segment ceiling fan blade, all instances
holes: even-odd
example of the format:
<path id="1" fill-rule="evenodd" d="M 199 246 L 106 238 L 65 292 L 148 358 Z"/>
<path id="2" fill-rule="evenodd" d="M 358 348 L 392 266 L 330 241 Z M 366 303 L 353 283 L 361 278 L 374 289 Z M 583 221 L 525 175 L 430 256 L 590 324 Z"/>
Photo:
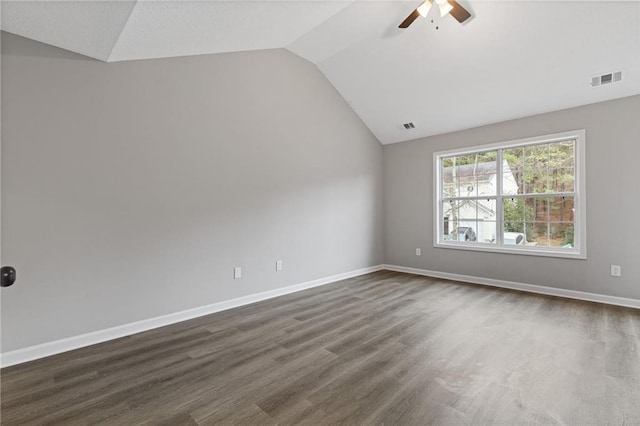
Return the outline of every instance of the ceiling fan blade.
<path id="1" fill-rule="evenodd" d="M 415 9 L 399 26 L 399 28 L 406 28 L 414 22 L 420 15 L 417 9 Z"/>
<path id="2" fill-rule="evenodd" d="M 460 23 L 464 22 L 471 17 L 471 14 L 455 0 L 448 0 L 448 3 L 454 8 L 449 13 Z"/>

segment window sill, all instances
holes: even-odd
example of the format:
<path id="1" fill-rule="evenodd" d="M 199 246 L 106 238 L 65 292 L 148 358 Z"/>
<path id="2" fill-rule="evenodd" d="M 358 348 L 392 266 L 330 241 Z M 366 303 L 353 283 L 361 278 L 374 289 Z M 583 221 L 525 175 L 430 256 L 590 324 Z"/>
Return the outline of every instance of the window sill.
<path id="1" fill-rule="evenodd" d="M 475 251 L 532 256 L 536 256 L 560 258 L 587 260 L 585 251 L 581 253 L 578 249 L 556 249 L 547 247 L 525 246 L 518 246 L 508 247 L 485 243 L 473 243 L 463 242 L 459 243 L 453 242 L 436 242 L 433 247 L 438 248 L 451 249 L 458 250 Z"/>

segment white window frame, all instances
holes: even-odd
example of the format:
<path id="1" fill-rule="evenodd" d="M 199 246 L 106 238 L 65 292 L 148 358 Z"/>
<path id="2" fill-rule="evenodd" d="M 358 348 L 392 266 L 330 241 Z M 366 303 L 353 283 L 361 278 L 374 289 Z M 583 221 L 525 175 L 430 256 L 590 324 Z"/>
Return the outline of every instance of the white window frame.
<path id="1" fill-rule="evenodd" d="M 434 181 L 434 218 L 433 225 L 434 247 L 439 248 L 491 252 L 577 259 L 586 259 L 586 197 L 585 166 L 586 162 L 585 149 L 586 130 L 582 129 L 567 132 L 535 137 L 436 152 L 433 155 Z M 498 150 L 498 155 L 496 203 L 496 242 L 492 243 L 444 240 L 442 201 L 446 197 L 442 197 L 441 166 L 441 160 L 447 157 L 540 144 L 565 141 L 571 139 L 575 139 L 575 173 L 574 190 L 575 194 L 574 205 L 574 247 L 570 248 L 509 245 L 503 245 L 502 217 L 503 211 L 503 199 L 512 198 L 512 195 L 502 195 L 502 152 Z"/>

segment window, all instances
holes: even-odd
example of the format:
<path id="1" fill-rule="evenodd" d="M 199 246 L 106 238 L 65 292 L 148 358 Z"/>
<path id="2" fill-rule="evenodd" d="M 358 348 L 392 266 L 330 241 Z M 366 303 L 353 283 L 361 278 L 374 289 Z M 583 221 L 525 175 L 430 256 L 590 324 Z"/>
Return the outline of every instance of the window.
<path id="1" fill-rule="evenodd" d="M 586 231 L 584 173 L 585 131 L 581 130 L 560 134 L 444 152 L 434 153 L 435 191 L 434 245 L 438 247 L 586 259 Z"/>

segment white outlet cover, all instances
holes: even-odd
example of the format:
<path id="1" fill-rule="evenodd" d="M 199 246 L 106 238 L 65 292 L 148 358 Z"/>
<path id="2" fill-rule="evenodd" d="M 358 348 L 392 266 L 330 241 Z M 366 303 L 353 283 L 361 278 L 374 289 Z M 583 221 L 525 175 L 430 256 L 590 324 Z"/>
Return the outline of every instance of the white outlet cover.
<path id="1" fill-rule="evenodd" d="M 282 261 L 276 261 L 276 271 L 281 271 L 282 269 Z"/>
<path id="2" fill-rule="evenodd" d="M 611 276 L 616 277 L 620 277 L 621 275 L 621 266 L 617 265 L 611 265 L 610 270 L 610 272 Z"/>
<path id="3" fill-rule="evenodd" d="M 235 267 L 234 270 L 234 279 L 240 279 L 242 276 L 242 271 L 241 267 Z"/>
<path id="4" fill-rule="evenodd" d="M 416 256 L 421 256 L 421 248 L 416 248 Z"/>

